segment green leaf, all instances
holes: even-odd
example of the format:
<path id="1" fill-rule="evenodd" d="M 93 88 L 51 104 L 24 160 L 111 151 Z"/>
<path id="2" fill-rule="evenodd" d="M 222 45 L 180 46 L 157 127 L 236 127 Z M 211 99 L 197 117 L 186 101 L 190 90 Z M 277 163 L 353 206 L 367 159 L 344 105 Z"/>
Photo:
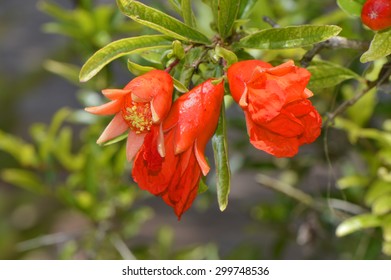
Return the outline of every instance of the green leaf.
<path id="1" fill-rule="evenodd" d="M 128 69 L 133 75 L 138 76 L 142 75 L 150 71 L 156 69 L 153 67 L 149 66 L 145 66 L 135 63 L 130 60 L 128 60 L 127 65 Z"/>
<path id="2" fill-rule="evenodd" d="M 387 194 L 380 197 L 373 202 L 372 208 L 372 212 L 377 215 L 381 215 L 389 213 L 391 210 L 391 194 Z"/>
<path id="3" fill-rule="evenodd" d="M 360 17 L 363 4 L 366 1 L 364 0 L 337 0 L 337 3 L 340 8 L 346 13 L 351 16 L 356 17 Z"/>
<path id="4" fill-rule="evenodd" d="M 364 214 L 355 216 L 349 218 L 344 221 L 337 227 L 336 231 L 336 235 L 339 237 L 345 236 L 354 232 L 369 228 L 371 228 L 381 226 L 382 222 L 380 218 L 377 216 L 370 214 Z"/>
<path id="5" fill-rule="evenodd" d="M 377 32 L 374 37 L 372 41 L 368 50 L 361 56 L 360 60 L 363 64 L 364 63 L 376 60 L 387 56 L 391 54 L 391 29 L 387 29 L 387 30 Z"/>
<path id="6" fill-rule="evenodd" d="M 241 48 L 268 49 L 275 49 L 298 48 L 307 46 L 324 41 L 338 34 L 342 30 L 339 26 L 331 25 L 318 26 L 316 25 L 304 25 L 300 26 L 295 26 L 280 28 L 276 28 L 266 29 L 247 36 L 241 39 L 235 46 Z"/>
<path id="7" fill-rule="evenodd" d="M 231 31 L 237 16 L 240 6 L 240 0 L 216 0 L 212 2 L 215 7 L 214 8 L 217 12 L 217 26 L 219 33 L 222 38 L 225 38 L 231 35 Z"/>
<path id="8" fill-rule="evenodd" d="M 316 88 L 314 89 L 333 87 L 348 79 L 355 79 L 360 80 L 361 78 L 359 75 L 349 69 L 336 64 L 330 62 L 320 61 L 315 61 L 306 69 L 311 72 L 311 79 L 308 85 L 309 88 Z"/>
<path id="9" fill-rule="evenodd" d="M 128 136 L 128 132 L 124 133 L 104 143 L 101 145 L 106 146 L 111 145 L 121 141 L 127 138 Z"/>
<path id="10" fill-rule="evenodd" d="M 181 40 L 189 42 L 193 42 L 206 44 L 210 43 L 209 39 L 204 35 L 198 31 L 185 24 L 174 18 L 160 11 L 147 6 L 137 1 L 131 0 L 117 0 L 117 4 L 122 12 L 133 20 L 139 23 L 156 30 L 171 37 Z"/>
<path id="11" fill-rule="evenodd" d="M 219 57 L 221 57 L 226 61 L 227 65 L 228 66 L 229 66 L 237 62 L 238 60 L 236 54 L 229 50 L 225 48 L 221 47 L 218 44 L 215 49 L 216 55 Z"/>
<path id="12" fill-rule="evenodd" d="M 103 48 L 99 50 L 92 56 L 88 60 L 81 69 L 80 73 L 79 78 L 81 82 L 86 82 L 94 76 L 105 66 L 112 61 L 122 56 L 127 55 L 135 51 L 139 51 L 148 49 L 163 48 L 170 48 L 172 43 L 166 36 L 158 35 L 147 35 L 143 36 L 122 39 L 111 43 Z"/>
<path id="13" fill-rule="evenodd" d="M 78 66 L 70 64 L 60 62 L 52 60 L 46 60 L 43 65 L 45 69 L 62 77 L 66 79 L 72 83 L 78 85 L 79 87 L 79 73 L 80 69 Z"/>
<path id="14" fill-rule="evenodd" d="M 34 173 L 33 172 L 20 169 L 5 169 L 1 171 L 0 175 L 2 179 L 3 180 L 8 183 L 13 185 L 30 191 L 36 193 L 41 194 L 45 193 L 45 190 L 43 182 L 41 182 L 40 178 Z"/>
<path id="15" fill-rule="evenodd" d="M 368 191 L 365 196 L 365 204 L 369 206 L 373 206 L 372 205 L 378 198 L 391 194 L 391 184 L 382 180 L 376 180 L 370 187 Z"/>
<path id="16" fill-rule="evenodd" d="M 35 167 L 39 165 L 38 158 L 36 151 L 33 145 L 27 143 L 21 139 L 16 137 L 13 135 L 0 131 L 0 150 L 1 150 L 9 154 L 13 157 L 23 166 L 30 166 Z"/>
<path id="17" fill-rule="evenodd" d="M 388 242 L 391 242 L 391 214 L 387 215 L 383 218 L 383 226 L 382 224 L 383 232 L 383 239 Z"/>
<path id="18" fill-rule="evenodd" d="M 351 176 L 347 176 L 342 178 L 338 180 L 337 184 L 340 189 L 357 188 L 362 188 L 367 186 L 369 180 L 367 176 L 353 175 Z"/>
<path id="19" fill-rule="evenodd" d="M 369 91 L 352 106 L 347 109 L 347 113 L 350 119 L 360 126 L 362 127 L 366 125 L 368 121 L 372 118 L 375 107 L 377 103 L 377 90 L 378 89 L 374 88 Z M 366 90 L 366 85 L 363 84 L 357 87 L 349 86 L 343 87 L 343 94 L 349 91 L 351 92 L 350 99 L 355 95 L 358 90 L 362 91 Z"/>
<path id="20" fill-rule="evenodd" d="M 244 18 L 248 17 L 251 13 L 255 5 L 257 4 L 258 0 L 241 0 L 240 3 L 240 8 L 238 14 L 238 18 Z"/>
<path id="21" fill-rule="evenodd" d="M 219 120 L 217 129 L 212 139 L 214 154 L 217 176 L 217 190 L 218 202 L 220 210 L 223 211 L 225 210 L 228 204 L 228 199 L 230 191 L 230 175 L 231 177 L 230 168 L 228 154 L 228 148 L 226 140 L 227 139 L 226 126 L 225 112 L 224 103 L 223 103 Z"/>
<path id="22" fill-rule="evenodd" d="M 194 27 L 195 23 L 195 17 L 192 11 L 191 2 L 191 0 L 182 0 L 181 3 L 181 13 L 185 23 L 186 24 L 191 27 Z"/>

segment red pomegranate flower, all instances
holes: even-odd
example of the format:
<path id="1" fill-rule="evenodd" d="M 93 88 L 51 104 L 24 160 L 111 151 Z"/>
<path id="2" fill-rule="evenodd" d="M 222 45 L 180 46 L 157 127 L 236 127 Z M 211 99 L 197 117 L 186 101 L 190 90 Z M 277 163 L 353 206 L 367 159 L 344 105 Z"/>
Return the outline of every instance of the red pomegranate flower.
<path id="1" fill-rule="evenodd" d="M 391 27 L 391 0 L 367 0 L 363 6 L 361 14 L 361 19 L 363 23 L 371 29 L 376 31 L 385 29 Z"/>
<path id="2" fill-rule="evenodd" d="M 308 99 L 313 95 L 311 91 L 305 88 L 310 78 L 310 74 L 306 69 L 297 67 L 294 65 L 293 61 L 289 61 L 276 67 L 264 62 L 257 60 L 249 60 L 233 64 L 228 70 L 228 78 L 231 93 L 234 99 L 241 107 L 244 111 L 246 119 L 248 133 L 250 137 L 250 142 L 257 148 L 277 157 L 293 157 L 298 151 L 298 146 L 312 142 L 320 135 L 321 125 L 321 118 L 316 110 Z"/>
<path id="3" fill-rule="evenodd" d="M 111 101 L 105 104 L 94 107 L 87 107 L 85 111 L 99 115 L 107 115 L 116 114 L 97 141 L 98 144 L 103 143 L 116 137 L 129 130 L 127 141 L 126 153 L 128 161 L 131 161 L 142 145 L 145 137 L 149 131 L 154 130 L 157 137 L 159 154 L 163 157 L 165 153 L 164 149 L 163 136 L 159 131 L 162 131 L 162 121 L 167 115 L 170 109 L 172 101 L 173 81 L 169 74 L 160 70 L 153 70 L 134 79 L 127 84 L 124 89 L 106 89 L 101 92 Z"/>
<path id="4" fill-rule="evenodd" d="M 177 99 L 174 103 L 169 114 L 163 123 L 164 139 L 166 154 L 164 158 L 158 153 L 157 145 L 158 139 L 157 132 L 154 130 L 146 136 L 144 143 L 135 158 L 132 176 L 141 188 L 147 190 L 154 195 L 161 196 L 166 203 L 173 208 L 178 218 L 191 206 L 197 194 L 201 174 L 206 175 L 210 169 L 204 155 L 204 151 L 207 143 L 212 136 L 216 128 L 224 93 L 223 82 L 213 86 L 212 80 L 208 80 Z"/>

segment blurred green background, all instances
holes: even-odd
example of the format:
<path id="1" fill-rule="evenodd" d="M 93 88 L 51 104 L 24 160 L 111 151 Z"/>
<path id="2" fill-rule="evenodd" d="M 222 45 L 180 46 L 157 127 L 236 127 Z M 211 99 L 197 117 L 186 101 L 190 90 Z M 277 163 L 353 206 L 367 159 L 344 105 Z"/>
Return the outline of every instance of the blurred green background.
<path id="1" fill-rule="evenodd" d="M 107 87 L 122 87 L 132 77 L 127 69 L 125 60 L 112 63 L 88 84 L 78 83 L 78 71 L 89 56 L 112 40 L 153 32 L 131 22 L 118 12 L 114 1 L 66 0 L 29 1 L 13 0 L 0 3 L 0 187 L 0 259 L 305 259 L 385 259 L 384 228 L 373 228 L 340 238 L 335 235 L 336 227 L 346 218 L 371 211 L 365 196 L 368 192 L 363 186 L 373 182 L 381 166 L 387 176 L 390 166 L 377 163 L 380 137 L 361 140 L 351 134 L 367 127 L 383 131 L 390 116 L 390 96 L 388 87 L 351 108 L 346 121 L 335 128 L 327 128 L 316 142 L 301 148 L 300 154 L 291 159 L 277 159 L 253 148 L 249 143 L 241 110 L 235 104 L 228 109 L 230 157 L 232 172 L 232 188 L 227 211 L 220 212 L 217 204 L 213 170 L 207 178 L 209 190 L 198 197 L 193 206 L 178 222 L 172 210 L 160 200 L 139 189 L 130 178 L 131 165 L 125 162 L 123 142 L 102 148 L 94 143 L 110 118 L 97 118 L 84 112 L 82 108 L 104 102 L 98 91 Z M 273 1 L 258 0 L 248 27 L 268 27 L 261 19 L 266 14 L 283 26 L 309 23 L 335 24 L 344 28 L 341 35 L 354 39 L 370 40 L 374 33 L 363 28 L 358 18 L 349 17 L 339 9 L 334 1 L 285 0 Z M 348 81 L 335 87 L 316 90 L 312 100 L 323 116 L 356 90 L 356 84 Z M 360 53 L 352 50 L 328 50 L 322 53 L 323 59 L 346 66 L 360 75 L 370 74 L 376 66 L 362 65 L 359 61 Z M 267 61 L 301 58 L 305 50 L 293 50 L 259 52 L 252 54 Z M 201 0 L 193 2 L 202 30 L 208 32 L 211 13 Z M 166 1 L 142 1 L 167 12 L 175 17 L 175 12 Z M 344 177 L 345 189 L 339 184 Z M 211 147 L 206 151 L 212 159 Z M 391 148 L 386 145 L 385 156 Z M 391 183 L 385 181 L 386 189 Z"/>

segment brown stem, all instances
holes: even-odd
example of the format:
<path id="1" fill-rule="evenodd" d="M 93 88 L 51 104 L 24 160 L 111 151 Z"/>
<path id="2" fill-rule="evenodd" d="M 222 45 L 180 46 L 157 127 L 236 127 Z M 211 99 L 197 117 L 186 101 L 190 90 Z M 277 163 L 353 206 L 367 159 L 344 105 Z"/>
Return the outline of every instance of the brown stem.
<path id="1" fill-rule="evenodd" d="M 343 102 L 339 107 L 331 113 L 328 114 L 327 119 L 323 125 L 325 128 L 328 124 L 333 122 L 336 117 L 346 111 L 349 107 L 353 105 L 365 95 L 369 92 L 374 88 L 379 86 L 382 84 L 390 77 L 391 73 L 391 63 L 387 63 L 385 64 L 384 64 L 379 76 L 377 80 L 368 84 L 368 88 L 365 90 L 357 94 L 352 98 Z"/>
<path id="2" fill-rule="evenodd" d="M 363 51 L 364 50 L 368 49 L 369 45 L 369 43 L 365 41 L 363 41 L 353 40 L 338 36 L 335 36 L 323 42 L 314 45 L 312 49 L 307 52 L 303 57 L 300 63 L 302 67 L 307 67 L 315 56 L 317 54 L 322 50 L 326 48 L 329 49 L 334 49 L 345 48 L 359 50 Z"/>

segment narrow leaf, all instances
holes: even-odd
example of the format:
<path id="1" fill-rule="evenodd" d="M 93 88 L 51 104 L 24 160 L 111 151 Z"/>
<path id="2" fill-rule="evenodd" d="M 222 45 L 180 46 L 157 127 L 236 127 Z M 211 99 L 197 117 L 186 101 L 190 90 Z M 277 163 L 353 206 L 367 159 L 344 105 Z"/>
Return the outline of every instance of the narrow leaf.
<path id="1" fill-rule="evenodd" d="M 364 63 L 376 60 L 387 56 L 391 54 L 391 29 L 386 29 L 388 30 L 377 32 L 375 35 L 370 45 L 369 50 L 362 55 L 360 59 L 361 62 Z"/>
<path id="2" fill-rule="evenodd" d="M 122 39 L 111 43 L 98 51 L 92 56 L 88 60 L 81 69 L 80 73 L 79 78 L 81 82 L 86 82 L 94 76 L 105 66 L 112 61 L 122 56 L 127 55 L 135 51 L 139 51 L 144 49 L 155 48 L 170 48 L 172 43 L 166 36 L 158 35 L 147 35 L 143 36 Z"/>
<path id="3" fill-rule="evenodd" d="M 359 75 L 349 69 L 333 63 L 321 61 L 315 61 L 306 69 L 311 72 L 311 79 L 309 83 L 309 88 L 324 88 L 333 87 L 348 79 L 362 79 Z"/>
<path id="4" fill-rule="evenodd" d="M 43 182 L 41 182 L 40 178 L 34 173 L 33 172 L 20 169 L 5 169 L 0 173 L 0 177 L 6 182 L 13 185 L 30 191 L 36 193 L 41 194 L 45 193 L 45 190 Z"/>
<path id="5" fill-rule="evenodd" d="M 346 13 L 350 16 L 357 17 L 359 17 L 361 14 L 362 7 L 365 0 L 337 0 L 337 3 L 340 8 Z"/>
<path id="6" fill-rule="evenodd" d="M 191 2 L 191 0 L 182 0 L 181 5 L 182 16 L 184 20 L 185 24 L 186 24 L 191 27 L 194 27 L 195 19 L 194 15 L 192 11 Z"/>
<path id="7" fill-rule="evenodd" d="M 227 65 L 228 66 L 229 66 L 237 62 L 238 60 L 236 54 L 229 50 L 219 46 L 218 44 L 215 49 L 216 55 L 223 58 L 226 61 Z"/>
<path id="8" fill-rule="evenodd" d="M 329 25 L 320 26 L 314 25 L 304 25 L 302 26 L 295 26 L 280 28 L 276 28 L 266 29 L 242 38 L 235 46 L 241 48 L 268 49 L 274 49 L 297 48 L 303 47 L 324 41 L 338 34 L 342 30 L 339 26 Z"/>
<path id="9" fill-rule="evenodd" d="M 226 124 L 224 102 L 223 104 L 217 129 L 212 139 L 214 154 L 217 176 L 217 190 L 218 202 L 220 210 L 223 211 L 225 210 L 228 204 L 228 198 L 230 191 L 230 175 L 231 177 L 230 168 L 228 154 L 228 148 L 226 140 L 227 139 L 226 128 Z"/>
<path id="10" fill-rule="evenodd" d="M 138 76 L 142 75 L 150 71 L 156 69 L 153 67 L 149 66 L 145 66 L 135 63 L 130 60 L 128 60 L 127 65 L 128 69 L 133 75 Z"/>
<path id="11" fill-rule="evenodd" d="M 231 34 L 231 30 L 233 26 L 237 16 L 240 6 L 240 0 L 216 0 L 218 1 L 213 1 L 214 5 L 218 5 L 216 11 L 217 9 L 217 25 L 219 33 L 222 38 L 226 38 L 227 37 Z"/>
<path id="12" fill-rule="evenodd" d="M 391 210 L 391 194 L 389 194 L 378 198 L 378 199 L 375 200 L 372 206 L 372 210 L 374 214 L 379 215 L 381 215 L 389 213 Z"/>
<path id="13" fill-rule="evenodd" d="M 336 232 L 336 236 L 341 237 L 350 234 L 357 231 L 369 228 L 376 227 L 380 226 L 382 222 L 381 223 L 381 219 L 377 216 L 370 214 L 364 214 L 360 215 L 354 216 L 344 221 L 337 227 Z"/>
<path id="14" fill-rule="evenodd" d="M 185 24 L 174 18 L 158 10 L 152 8 L 141 3 L 137 1 L 131 0 L 117 0 L 117 4 L 122 12 L 133 20 L 139 23 L 156 30 L 171 37 L 184 41 L 208 44 L 210 43 L 209 39 L 204 35 L 198 31 Z"/>
<path id="15" fill-rule="evenodd" d="M 391 193 L 391 184 L 385 181 L 381 180 L 376 180 L 370 187 L 367 192 L 365 196 L 365 204 L 369 206 L 373 206 L 372 205 L 377 199 L 386 195 L 390 195 Z"/>

